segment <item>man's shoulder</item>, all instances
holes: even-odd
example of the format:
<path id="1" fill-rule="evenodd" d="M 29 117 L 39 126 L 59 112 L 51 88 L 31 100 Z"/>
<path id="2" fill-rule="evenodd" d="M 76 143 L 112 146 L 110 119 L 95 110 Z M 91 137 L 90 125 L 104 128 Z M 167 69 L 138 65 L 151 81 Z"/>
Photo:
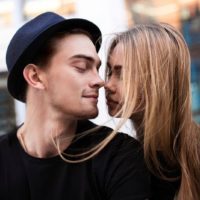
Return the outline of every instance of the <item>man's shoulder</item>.
<path id="1" fill-rule="evenodd" d="M 90 121 L 86 120 L 80 122 L 79 124 L 78 135 L 78 140 L 73 144 L 74 146 L 72 147 L 79 147 L 79 149 L 92 149 L 97 150 L 94 157 L 93 158 L 94 163 L 98 163 L 98 165 L 104 163 L 104 165 L 109 165 L 114 162 L 117 163 L 121 162 L 124 160 L 129 160 L 134 162 L 138 162 L 135 160 L 143 160 L 143 149 L 141 144 L 134 138 L 127 134 L 119 132 L 113 132 L 113 129 L 110 128 L 105 126 L 101 126 L 97 125 Z M 81 124 L 81 129 L 80 127 Z"/>
<path id="2" fill-rule="evenodd" d="M 4 145 L 8 143 L 9 138 L 8 133 L 1 135 L 0 138 L 0 148 Z"/>
<path id="3" fill-rule="evenodd" d="M 4 134 L 0 136 L 0 150 L 3 151 L 5 150 L 5 147 L 11 145 L 14 140 L 16 137 L 16 130 L 15 128 L 9 132 Z"/>
<path id="4" fill-rule="evenodd" d="M 143 149 L 140 143 L 134 138 L 125 133 L 117 132 L 118 133 L 114 133 L 114 135 L 112 139 L 107 145 L 105 148 L 105 152 L 111 152 L 113 156 L 114 155 L 118 155 L 127 156 L 129 157 L 129 155 L 132 156 L 138 153 L 143 153 Z M 105 138 L 109 138 L 113 133 L 112 129 L 111 132 L 107 132 Z"/>
<path id="5" fill-rule="evenodd" d="M 80 120 L 78 121 L 77 132 L 82 132 L 87 131 L 92 129 L 96 130 L 93 128 L 100 128 L 107 132 L 108 131 L 112 131 L 112 129 L 108 127 L 100 125 L 98 125 L 93 122 L 89 120 Z"/>
<path id="6" fill-rule="evenodd" d="M 93 145 L 106 144 L 99 154 L 99 156 L 103 155 L 103 156 L 105 160 L 104 156 L 109 157 L 111 157 L 115 155 L 121 155 L 126 156 L 130 155 L 131 157 L 138 153 L 143 155 L 143 150 L 142 146 L 139 142 L 139 141 L 129 135 L 125 133 L 119 132 L 114 132 L 110 127 L 97 125 L 90 121 L 84 123 L 88 124 L 87 125 L 87 130 L 91 130 L 91 132 L 88 136 L 92 142 Z M 108 139 L 111 138 L 113 139 Z"/>
<path id="7" fill-rule="evenodd" d="M 120 185 L 125 185 L 123 186 L 127 188 L 125 190 L 129 191 L 132 196 L 139 193 L 140 195 L 147 196 L 149 195 L 149 173 L 147 169 L 144 161 L 144 157 L 142 145 L 134 138 L 127 134 L 119 132 L 113 133 L 113 129 L 108 129 L 105 127 L 102 128 L 110 131 L 103 133 L 105 142 L 102 143 L 102 150 L 95 155 L 92 160 L 93 168 L 96 179 L 98 184 L 102 185 L 103 188 L 106 184 L 107 191 L 113 191 L 113 187 L 116 193 L 117 189 L 123 190 Z M 106 140 L 113 135 L 114 136 L 107 144 Z M 98 136 L 102 134 L 100 128 Z M 140 190 L 141 187 L 143 191 L 136 192 Z"/>
<path id="8" fill-rule="evenodd" d="M 98 125 L 88 120 L 84 120 L 79 122 L 79 132 L 89 131 L 90 133 L 90 137 L 95 141 L 99 142 L 111 136 L 112 133 L 114 135 L 112 139 L 108 144 L 107 146 L 109 146 L 113 148 L 116 146 L 125 146 L 129 148 L 135 147 L 136 148 L 140 148 L 141 146 L 138 140 L 125 133 L 119 132 L 115 132 L 114 134 L 113 129 L 110 128 L 110 127 Z"/>

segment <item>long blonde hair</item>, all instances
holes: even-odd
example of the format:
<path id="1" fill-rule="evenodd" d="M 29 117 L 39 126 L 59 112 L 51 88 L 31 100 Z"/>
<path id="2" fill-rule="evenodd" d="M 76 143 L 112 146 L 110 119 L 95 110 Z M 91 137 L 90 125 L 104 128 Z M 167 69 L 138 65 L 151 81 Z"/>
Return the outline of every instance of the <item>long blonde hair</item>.
<path id="1" fill-rule="evenodd" d="M 123 98 L 124 104 L 120 112 L 123 119 L 129 118 L 139 120 L 137 121 L 139 136 L 138 136 L 144 147 L 144 154 L 146 162 L 151 171 L 163 178 L 168 179 L 165 175 L 167 170 L 159 158 L 160 152 L 165 164 L 171 168 L 175 168 L 180 170 L 180 187 L 177 196 L 178 199 L 185 200 L 197 200 L 200 196 L 200 133 L 199 126 L 192 120 L 190 83 L 190 56 L 188 48 L 184 39 L 180 32 L 168 24 L 161 23 L 159 24 L 144 24 L 136 25 L 133 29 L 117 34 L 114 39 L 109 50 L 109 56 L 116 45 L 120 43 L 124 51 L 124 58 L 122 78 L 123 82 Z"/>

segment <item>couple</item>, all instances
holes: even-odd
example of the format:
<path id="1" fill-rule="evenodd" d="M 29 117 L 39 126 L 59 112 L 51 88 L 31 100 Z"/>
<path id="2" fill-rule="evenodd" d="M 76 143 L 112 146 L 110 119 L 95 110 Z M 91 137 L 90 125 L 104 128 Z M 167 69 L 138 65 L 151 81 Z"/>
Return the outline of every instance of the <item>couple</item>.
<path id="1" fill-rule="evenodd" d="M 16 130 L 0 138 L 0 199 L 7 199 L 60 200 L 65 199 L 82 200 L 105 199 L 116 200 L 140 200 L 151 199 L 168 200 L 176 198 L 183 200 L 196 200 L 199 196 L 200 159 L 199 138 L 199 127 L 193 122 L 190 104 L 190 58 L 187 46 L 179 32 L 169 25 L 161 24 L 137 25 L 131 30 L 116 34 L 111 43 L 108 53 L 105 82 L 99 77 L 98 70 L 101 64 L 97 53 L 100 47 L 101 32 L 95 24 L 83 19 L 66 19 L 54 13 L 48 12 L 40 15 L 22 26 L 13 37 L 7 50 L 6 60 L 9 73 L 8 82 L 8 90 L 13 97 L 26 103 L 26 115 L 24 123 Z M 98 112 L 97 105 L 98 91 L 101 86 L 105 86 L 109 113 L 112 116 L 119 116 L 123 119 L 115 131 L 105 127 L 98 127 L 86 119 L 97 117 Z M 130 117 L 137 131 L 138 141 L 125 134 L 117 133 L 118 129 Z"/>

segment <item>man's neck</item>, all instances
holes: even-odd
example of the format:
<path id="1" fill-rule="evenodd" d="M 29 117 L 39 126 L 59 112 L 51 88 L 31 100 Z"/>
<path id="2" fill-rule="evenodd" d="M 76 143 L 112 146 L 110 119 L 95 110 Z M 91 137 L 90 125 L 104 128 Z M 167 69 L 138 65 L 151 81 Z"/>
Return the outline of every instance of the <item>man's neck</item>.
<path id="1" fill-rule="evenodd" d="M 77 126 L 77 121 L 75 120 L 65 120 L 60 121 L 54 117 L 50 116 L 47 118 L 43 118 L 35 115 L 31 117 L 31 121 L 29 117 L 28 117 L 25 121 L 22 127 L 20 127 L 18 131 L 17 136 L 22 146 L 27 153 L 32 156 L 42 158 L 52 157 L 58 155 L 58 150 L 56 146 L 57 145 L 59 145 L 59 148 L 61 152 L 63 151 L 70 145 L 73 138 L 75 134 Z"/>

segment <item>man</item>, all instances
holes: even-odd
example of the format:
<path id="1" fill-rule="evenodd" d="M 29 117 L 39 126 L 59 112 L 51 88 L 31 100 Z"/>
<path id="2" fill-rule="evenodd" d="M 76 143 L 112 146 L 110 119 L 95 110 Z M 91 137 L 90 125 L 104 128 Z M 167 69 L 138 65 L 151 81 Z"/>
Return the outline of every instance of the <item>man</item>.
<path id="1" fill-rule="evenodd" d="M 139 144 L 135 140 L 124 134 L 118 134 L 107 146 L 105 141 L 111 130 L 105 127 L 90 133 L 86 131 L 96 126 L 85 119 L 94 118 L 98 113 L 97 105 L 99 88 L 105 84 L 99 76 L 98 71 L 101 63 L 97 53 L 100 47 L 99 43 L 101 35 L 99 28 L 95 24 L 83 19 L 66 19 L 54 13 L 48 12 L 38 16 L 21 27 L 13 37 L 7 49 L 6 60 L 9 73 L 8 82 L 8 90 L 14 98 L 26 103 L 26 115 L 24 123 L 16 130 L 4 136 L 0 140 L 0 199 L 53 200 L 67 200 L 122 199 L 146 199 L 149 195 L 149 177 L 143 161 L 143 156 Z M 83 135 L 84 130 L 87 134 Z"/>

